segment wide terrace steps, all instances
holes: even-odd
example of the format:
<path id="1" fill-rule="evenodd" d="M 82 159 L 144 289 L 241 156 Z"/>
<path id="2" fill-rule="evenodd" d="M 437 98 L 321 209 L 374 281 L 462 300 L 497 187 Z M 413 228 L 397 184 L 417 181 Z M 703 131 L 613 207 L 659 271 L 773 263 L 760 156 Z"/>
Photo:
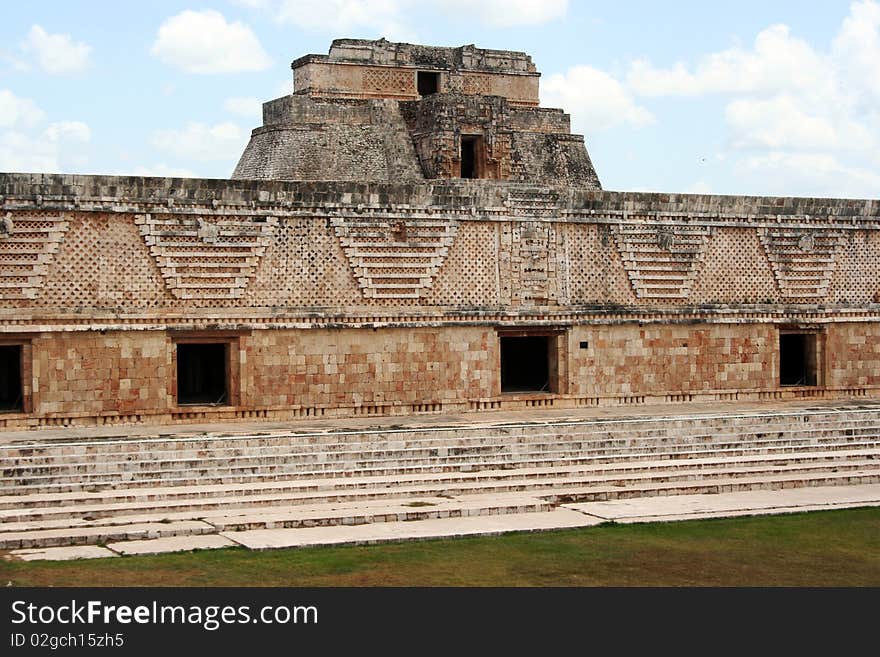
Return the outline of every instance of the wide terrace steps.
<path id="1" fill-rule="evenodd" d="M 547 513 L 562 504 L 638 497 L 880 483 L 880 406 L 862 405 L 706 415 L 460 424 L 344 431 L 269 431 L 238 435 L 195 435 L 41 440 L 38 433 L 0 444 L 0 549 L 20 549 L 213 534 L 220 533 L 234 541 L 235 532 L 258 529 L 299 528 L 495 515 Z"/>

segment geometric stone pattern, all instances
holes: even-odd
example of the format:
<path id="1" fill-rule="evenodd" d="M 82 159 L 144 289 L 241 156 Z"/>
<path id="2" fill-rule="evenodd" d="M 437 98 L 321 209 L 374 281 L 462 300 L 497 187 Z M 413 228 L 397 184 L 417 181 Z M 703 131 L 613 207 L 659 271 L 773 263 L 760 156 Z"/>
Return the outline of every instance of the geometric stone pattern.
<path id="1" fill-rule="evenodd" d="M 170 292 L 178 299 L 234 299 L 240 297 L 255 273 L 257 264 L 269 245 L 277 222 L 277 218 L 235 218 L 193 217 L 146 214 L 135 217 L 135 223 L 139 225 L 141 234 L 160 270 Z"/>
<path id="2" fill-rule="evenodd" d="M 878 281 L 880 281 L 880 233 L 872 230 L 851 230 L 845 239 L 845 244 L 837 254 L 834 273 L 830 286 L 832 295 L 829 301 L 836 303 L 868 303 L 880 300 L 878 293 Z"/>
<path id="3" fill-rule="evenodd" d="M 285 217 L 275 229 L 271 245 L 261 259 L 252 280 L 244 294 L 237 303 L 251 307 L 283 306 L 300 307 L 336 305 L 345 306 L 362 301 L 362 295 L 352 275 L 351 269 L 334 232 L 328 229 L 326 220 L 297 217 Z"/>
<path id="4" fill-rule="evenodd" d="M 457 233 L 458 222 L 447 219 L 436 220 L 430 219 L 367 217 L 362 218 L 344 217 L 332 217 L 331 222 L 364 297 L 376 299 L 417 299 L 432 287 L 434 278 L 439 270 Z"/>
<path id="5" fill-rule="evenodd" d="M 383 91 L 389 93 L 411 94 L 415 91 L 414 84 L 414 80 L 415 76 L 413 71 L 384 68 L 371 68 L 364 71 L 363 82 L 365 90 L 375 92 Z"/>
<path id="6" fill-rule="evenodd" d="M 611 227 L 615 242 L 637 298 L 664 299 L 687 299 L 704 260 L 708 243 L 713 231 L 710 226 L 696 226 L 646 223 L 642 224 L 619 224 Z"/>
<path id="7" fill-rule="evenodd" d="M 568 263 L 568 275 L 565 281 L 569 303 L 574 304 L 592 303 L 630 304 L 634 303 L 634 294 L 619 254 L 613 244 L 613 238 L 607 224 L 566 223 L 556 225 L 556 231 L 561 234 L 563 241 L 562 250 Z"/>
<path id="8" fill-rule="evenodd" d="M 467 73 L 462 75 L 462 83 L 463 93 L 470 94 L 481 94 L 486 95 L 490 93 L 490 82 L 491 76 L 487 75 L 472 73 Z"/>
<path id="9" fill-rule="evenodd" d="M 499 282 L 497 258 L 498 250 L 498 228 L 501 224 L 489 222 L 460 222 L 455 240 L 431 288 L 419 302 L 428 306 L 475 306 L 498 303 L 499 295 Z"/>
<path id="10" fill-rule="evenodd" d="M 7 300 L 34 299 L 42 286 L 43 280 L 64 236 L 70 226 L 65 214 L 18 215 L 14 218 L 10 211 L 0 218 L 0 299 Z"/>
<path id="11" fill-rule="evenodd" d="M 717 227 L 708 245 L 703 264 L 691 290 L 688 302 L 696 304 L 752 303 L 771 304 L 781 300 L 777 285 L 755 227 Z"/>
<path id="12" fill-rule="evenodd" d="M 121 308 L 145 308 L 166 306 L 174 300 L 166 288 L 159 270 L 145 245 L 133 220 L 133 215 L 128 213 L 78 213 L 67 214 L 69 227 L 46 275 L 35 303 L 47 308 L 77 308 L 84 307 Z"/>
<path id="13" fill-rule="evenodd" d="M 844 232 L 823 230 L 813 231 L 783 227 L 781 228 L 759 228 L 758 231 L 761 242 L 782 296 L 788 299 L 821 299 L 827 297 L 836 263 L 836 256 L 844 241 Z"/>
<path id="14" fill-rule="evenodd" d="M 550 305 L 565 301 L 558 281 L 565 280 L 565 260 L 554 256 L 561 251 L 560 245 L 561 237 L 555 223 L 535 221 L 531 222 L 506 222 L 501 226 L 499 260 L 501 302 L 517 305 Z"/>

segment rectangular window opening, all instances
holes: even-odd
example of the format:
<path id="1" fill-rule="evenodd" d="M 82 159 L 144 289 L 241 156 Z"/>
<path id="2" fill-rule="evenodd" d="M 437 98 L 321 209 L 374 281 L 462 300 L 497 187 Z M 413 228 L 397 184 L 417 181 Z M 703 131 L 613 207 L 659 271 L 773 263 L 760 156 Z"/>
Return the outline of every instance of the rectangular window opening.
<path id="1" fill-rule="evenodd" d="M 417 74 L 417 91 L 420 96 L 425 96 L 438 93 L 439 89 L 439 80 L 440 74 L 437 72 L 418 71 Z"/>
<path id="2" fill-rule="evenodd" d="M 228 403 L 228 343 L 177 343 L 177 404 L 182 405 L 189 404 L 212 405 L 224 405 Z"/>
<path id="3" fill-rule="evenodd" d="M 22 345 L 1 345 L 0 350 L 0 412 L 7 411 L 22 411 L 24 406 L 22 379 Z"/>
<path id="4" fill-rule="evenodd" d="M 461 135 L 461 178 L 473 179 L 482 177 L 480 169 L 480 149 L 482 145 L 482 137 L 475 135 Z"/>
<path id="5" fill-rule="evenodd" d="M 817 386 L 818 359 L 817 344 L 817 335 L 813 333 L 779 333 L 779 377 L 781 386 Z"/>
<path id="6" fill-rule="evenodd" d="M 522 392 L 552 392 L 550 359 L 551 351 L 551 336 L 500 337 L 501 365 L 501 393 Z"/>

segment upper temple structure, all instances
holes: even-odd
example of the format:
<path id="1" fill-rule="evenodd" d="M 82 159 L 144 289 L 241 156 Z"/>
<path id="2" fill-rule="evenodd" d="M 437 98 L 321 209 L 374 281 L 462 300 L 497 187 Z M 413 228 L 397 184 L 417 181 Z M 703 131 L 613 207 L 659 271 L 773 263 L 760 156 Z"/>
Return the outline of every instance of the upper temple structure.
<path id="1" fill-rule="evenodd" d="M 245 418 L 334 417 L 704 401 L 878 396 L 880 387 L 880 201 L 602 191 L 581 136 L 571 134 L 564 110 L 538 107 L 539 73 L 526 53 L 344 39 L 333 42 L 328 55 L 309 55 L 293 61 L 294 94 L 269 101 L 231 180 L 0 173 L 0 428 L 189 422 Z"/>
<path id="2" fill-rule="evenodd" d="M 480 178 L 534 183 L 559 182 L 592 189 L 601 188 L 581 137 L 570 133 L 569 117 L 560 109 L 538 108 L 538 72 L 526 53 L 480 49 L 473 46 L 443 48 L 375 41 L 343 39 L 334 41 L 328 55 L 308 55 L 293 61 L 294 94 L 264 104 L 262 127 L 256 129 L 232 177 L 245 179 L 389 181 L 460 178 Z"/>

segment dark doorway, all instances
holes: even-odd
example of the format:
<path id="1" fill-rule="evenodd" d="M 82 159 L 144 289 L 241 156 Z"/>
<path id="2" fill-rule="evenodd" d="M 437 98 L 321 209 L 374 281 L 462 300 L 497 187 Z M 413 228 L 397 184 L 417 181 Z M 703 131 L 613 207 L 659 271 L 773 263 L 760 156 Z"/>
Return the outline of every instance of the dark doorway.
<path id="1" fill-rule="evenodd" d="M 435 72 L 427 72 L 419 71 L 417 74 L 417 91 L 420 96 L 424 96 L 436 93 L 439 91 L 439 73 Z"/>
<path id="2" fill-rule="evenodd" d="M 23 403 L 21 349 L 21 345 L 2 345 L 0 349 L 0 411 L 23 411 Z"/>
<path id="3" fill-rule="evenodd" d="M 781 333 L 779 337 L 780 365 L 780 386 L 812 386 L 817 385 L 817 363 L 816 334 L 804 333 Z"/>
<path id="4" fill-rule="evenodd" d="M 551 392 L 549 360 L 550 348 L 549 336 L 502 337 L 500 339 L 501 361 L 501 392 Z"/>
<path id="5" fill-rule="evenodd" d="M 478 178 L 478 153 L 477 148 L 480 140 L 479 136 L 467 135 L 461 135 L 461 178 Z"/>
<path id="6" fill-rule="evenodd" d="M 226 404 L 228 397 L 227 374 L 227 361 L 228 345 L 224 343 L 178 343 L 177 348 L 177 396 L 178 404 Z"/>

